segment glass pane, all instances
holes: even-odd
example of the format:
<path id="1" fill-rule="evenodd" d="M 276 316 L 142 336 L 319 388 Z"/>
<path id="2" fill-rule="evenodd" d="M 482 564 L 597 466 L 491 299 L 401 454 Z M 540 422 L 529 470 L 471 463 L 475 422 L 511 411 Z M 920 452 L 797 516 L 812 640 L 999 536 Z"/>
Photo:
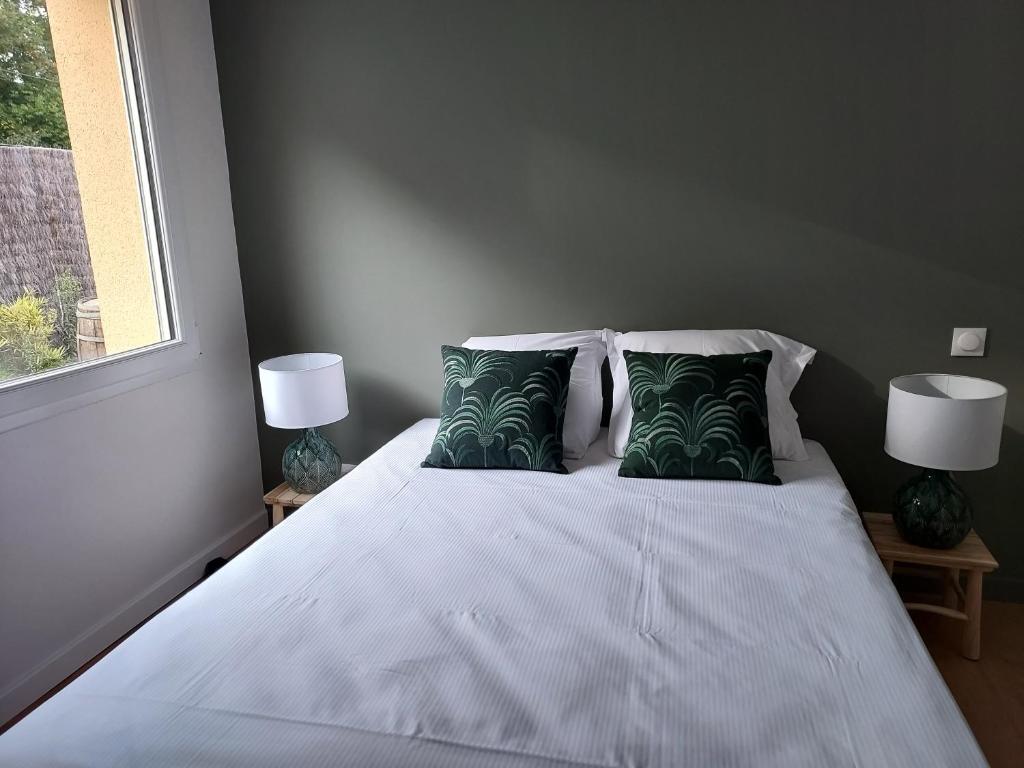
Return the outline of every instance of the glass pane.
<path id="1" fill-rule="evenodd" d="M 0 385 L 143 348 L 172 338 L 172 322 L 169 316 L 140 125 L 135 105 L 135 81 L 109 0 L 0 0 Z"/>

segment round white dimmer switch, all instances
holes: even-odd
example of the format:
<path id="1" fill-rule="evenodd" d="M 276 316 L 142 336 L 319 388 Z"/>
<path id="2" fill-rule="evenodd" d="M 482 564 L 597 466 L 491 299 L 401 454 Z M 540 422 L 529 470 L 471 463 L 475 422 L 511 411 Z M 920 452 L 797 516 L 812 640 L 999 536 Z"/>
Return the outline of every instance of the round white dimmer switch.
<path id="1" fill-rule="evenodd" d="M 975 357 L 984 356 L 986 350 L 987 328 L 969 327 L 953 328 L 950 354 L 955 357 Z"/>
<path id="2" fill-rule="evenodd" d="M 978 334 L 971 332 L 964 332 L 958 338 L 958 345 L 962 350 L 970 352 L 978 350 L 981 344 L 981 340 Z"/>

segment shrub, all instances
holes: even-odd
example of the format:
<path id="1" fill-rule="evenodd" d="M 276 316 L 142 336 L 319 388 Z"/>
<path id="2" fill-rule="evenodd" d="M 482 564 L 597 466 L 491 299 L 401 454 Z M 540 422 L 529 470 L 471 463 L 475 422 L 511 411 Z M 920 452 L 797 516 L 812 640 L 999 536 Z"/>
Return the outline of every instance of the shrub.
<path id="1" fill-rule="evenodd" d="M 62 365 L 68 358 L 67 348 L 50 344 L 55 332 L 56 314 L 49 308 L 45 299 L 27 292 L 10 303 L 0 304 L 0 379 L 4 379 L 36 373 Z"/>
<path id="2" fill-rule="evenodd" d="M 77 306 L 83 295 L 83 288 L 82 284 L 69 267 L 64 267 L 55 279 L 54 293 L 56 300 L 56 324 L 54 338 L 54 343 L 72 351 L 76 350 L 77 344 Z"/>

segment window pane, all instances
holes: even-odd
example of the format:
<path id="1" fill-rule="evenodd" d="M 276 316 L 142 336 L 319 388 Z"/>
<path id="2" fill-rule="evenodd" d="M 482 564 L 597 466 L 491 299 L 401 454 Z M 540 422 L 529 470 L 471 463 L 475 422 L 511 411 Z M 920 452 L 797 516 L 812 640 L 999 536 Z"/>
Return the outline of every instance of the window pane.
<path id="1" fill-rule="evenodd" d="M 169 316 L 140 121 L 136 110 L 135 81 L 110 0 L 0 0 L 0 385 L 171 340 L 173 324 Z"/>

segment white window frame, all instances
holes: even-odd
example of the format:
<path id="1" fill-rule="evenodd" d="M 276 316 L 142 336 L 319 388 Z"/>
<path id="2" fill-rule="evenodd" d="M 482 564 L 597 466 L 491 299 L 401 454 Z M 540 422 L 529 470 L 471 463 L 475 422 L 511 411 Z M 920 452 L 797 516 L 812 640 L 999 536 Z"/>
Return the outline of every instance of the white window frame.
<path id="1" fill-rule="evenodd" d="M 0 433 L 192 371 L 196 367 L 200 350 L 187 273 L 189 258 L 181 185 L 177 175 L 172 145 L 154 115 L 170 115 L 156 16 L 151 5 L 147 16 L 138 0 L 110 0 L 111 10 L 119 51 L 140 182 L 147 184 L 150 194 L 140 187 L 151 266 L 162 334 L 174 330 L 173 338 L 144 347 L 74 364 L 0 384 Z M 163 302 L 157 293 L 166 290 Z"/>

